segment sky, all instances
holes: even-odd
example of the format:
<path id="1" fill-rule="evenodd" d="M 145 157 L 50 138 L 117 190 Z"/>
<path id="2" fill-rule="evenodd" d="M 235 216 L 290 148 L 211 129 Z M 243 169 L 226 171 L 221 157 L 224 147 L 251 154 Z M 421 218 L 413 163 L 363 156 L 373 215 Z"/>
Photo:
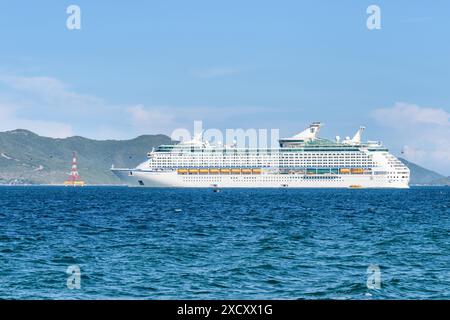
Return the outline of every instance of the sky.
<path id="1" fill-rule="evenodd" d="M 360 125 L 366 125 L 365 139 L 380 140 L 395 154 L 446 175 L 450 174 L 450 2 L 444 0 L 426 1 L 351 1 L 284 1 L 222 0 L 158 1 L 26 1 L 0 2 L 0 131 L 24 128 L 49 137 L 85 136 L 96 139 L 129 139 L 142 134 L 171 133 L 177 128 L 193 129 L 194 120 L 203 121 L 203 128 L 234 129 L 280 129 L 280 136 L 292 136 L 313 121 L 324 122 L 321 137 L 352 136 Z M 368 30 L 366 9 L 372 4 L 380 7 L 381 29 Z M 66 12 L 68 5 L 77 5 L 81 11 L 81 29 L 68 30 L 66 23 L 70 15 Z"/>

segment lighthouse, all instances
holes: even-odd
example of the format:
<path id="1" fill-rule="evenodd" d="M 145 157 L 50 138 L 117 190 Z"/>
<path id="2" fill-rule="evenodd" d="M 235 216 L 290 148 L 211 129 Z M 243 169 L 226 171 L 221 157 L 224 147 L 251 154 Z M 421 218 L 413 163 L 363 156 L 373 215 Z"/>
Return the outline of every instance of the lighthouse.
<path id="1" fill-rule="evenodd" d="M 77 160 L 76 153 L 74 150 L 72 157 L 72 166 L 71 170 L 69 174 L 69 177 L 64 183 L 65 186 L 84 186 L 84 181 L 82 181 L 77 168 Z"/>

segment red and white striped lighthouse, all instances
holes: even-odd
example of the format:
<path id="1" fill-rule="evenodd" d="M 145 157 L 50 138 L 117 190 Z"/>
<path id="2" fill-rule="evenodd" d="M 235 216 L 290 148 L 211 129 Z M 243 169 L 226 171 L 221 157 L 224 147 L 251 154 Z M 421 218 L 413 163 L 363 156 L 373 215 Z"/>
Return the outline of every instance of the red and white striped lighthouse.
<path id="1" fill-rule="evenodd" d="M 72 160 L 72 165 L 68 180 L 63 183 L 66 185 L 78 186 L 82 186 L 84 185 L 84 181 L 82 181 L 77 168 L 77 160 L 76 153 L 77 152 L 73 151 Z"/>

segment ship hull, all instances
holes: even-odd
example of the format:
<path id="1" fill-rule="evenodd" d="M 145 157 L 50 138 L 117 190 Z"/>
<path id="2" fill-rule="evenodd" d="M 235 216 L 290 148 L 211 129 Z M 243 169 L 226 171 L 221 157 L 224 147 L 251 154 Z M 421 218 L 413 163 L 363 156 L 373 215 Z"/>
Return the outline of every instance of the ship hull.
<path id="1" fill-rule="evenodd" d="M 319 175 L 275 174 L 246 175 L 220 174 L 211 174 L 183 175 L 179 174 L 175 171 L 165 172 L 158 172 L 135 169 L 112 169 L 113 173 L 120 178 L 123 183 L 131 187 L 176 187 L 209 188 L 213 187 L 222 188 L 403 188 L 401 189 L 409 188 L 408 183 L 408 178 L 402 181 L 394 180 L 390 180 L 386 177 L 382 176 L 349 174 L 340 174 L 331 176 Z"/>

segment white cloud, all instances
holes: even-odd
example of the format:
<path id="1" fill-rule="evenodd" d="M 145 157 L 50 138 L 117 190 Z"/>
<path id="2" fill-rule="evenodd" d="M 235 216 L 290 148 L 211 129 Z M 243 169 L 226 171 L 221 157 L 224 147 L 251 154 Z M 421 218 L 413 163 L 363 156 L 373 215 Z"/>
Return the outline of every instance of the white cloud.
<path id="1" fill-rule="evenodd" d="M 0 74 L 0 82 L 3 86 L 0 92 L 0 131 L 11 130 L 19 128 L 31 130 L 41 135 L 52 137 L 66 137 L 74 134 L 74 127 L 90 127 L 89 132 L 95 136 L 96 127 L 93 123 L 110 119 L 113 107 L 107 106 L 102 99 L 92 96 L 80 94 L 70 89 L 68 85 L 56 78 L 37 76 L 28 77 L 5 75 Z M 77 135 L 85 132 L 76 132 Z"/>
<path id="2" fill-rule="evenodd" d="M 165 109 L 162 107 L 155 107 L 147 108 L 142 105 L 136 105 L 127 108 L 127 112 L 131 115 L 131 122 L 133 126 L 143 129 L 143 128 L 147 128 L 149 132 L 157 133 L 159 129 L 165 132 L 169 128 L 175 124 L 174 120 L 174 116 L 169 112 L 165 112 L 159 109 Z"/>
<path id="3" fill-rule="evenodd" d="M 248 124 L 248 115 L 255 114 L 260 114 L 263 112 L 273 112 L 273 109 L 259 107 L 245 106 L 229 106 L 225 107 L 209 106 L 153 106 L 135 105 L 126 109 L 131 118 L 130 124 L 141 133 L 162 133 L 171 135 L 172 130 L 182 128 L 193 131 L 194 121 L 203 121 L 206 130 L 212 126 L 219 126 L 222 128 L 229 128 L 233 129 Z M 233 123 L 236 127 L 228 127 L 229 123 Z"/>
<path id="4" fill-rule="evenodd" d="M 397 135 L 393 140 L 402 145 L 403 151 L 403 155 L 406 159 L 445 174 L 450 175 L 450 113 L 441 108 L 422 107 L 415 104 L 410 104 L 403 102 L 397 102 L 390 108 L 382 108 L 374 110 L 372 116 L 380 126 L 387 127 Z"/>
<path id="5" fill-rule="evenodd" d="M 450 126 L 450 113 L 449 113 L 442 109 L 421 107 L 417 105 L 401 102 L 397 102 L 392 108 L 383 108 L 375 110 L 373 113 L 374 118 L 380 122 L 390 126 L 408 126 L 418 124 L 432 124 L 446 126 Z"/>
<path id="6" fill-rule="evenodd" d="M 71 89 L 69 85 L 56 78 L 41 76 L 33 76 L 29 77 L 4 75 L 0 74 L 0 119 L 1 119 L 0 130 L 9 130 L 19 128 L 28 129 L 40 134 L 55 137 L 61 137 L 75 134 L 97 139 L 125 139 L 134 137 L 141 134 L 154 134 L 161 133 L 170 135 L 173 129 L 184 127 L 192 131 L 194 120 L 202 120 L 206 128 L 213 127 L 226 128 L 231 122 L 237 127 L 246 127 L 250 115 L 265 112 L 277 112 L 277 110 L 252 106 L 146 106 L 139 104 L 133 106 L 121 105 L 110 105 L 103 99 L 93 96 L 81 94 Z M 236 71 L 220 69 L 205 71 L 204 76 L 212 76 L 222 74 L 229 74 Z"/>
<path id="7" fill-rule="evenodd" d="M 70 112 L 70 108 L 75 108 L 79 112 L 81 108 L 94 105 L 99 105 L 103 103 L 102 99 L 87 95 L 80 94 L 70 90 L 68 85 L 56 78 L 37 76 L 26 77 L 20 76 L 0 76 L 0 81 L 21 93 L 25 93 L 30 97 L 39 99 L 47 105 L 51 107 L 63 107 Z"/>
<path id="8" fill-rule="evenodd" d="M 420 162 L 421 164 L 425 160 L 427 153 L 425 150 L 415 148 L 408 145 L 405 145 L 402 150 L 403 152 L 403 156 L 407 159 L 414 160 L 414 162 L 418 163 Z"/>
<path id="9" fill-rule="evenodd" d="M 13 108 L 0 104 L 0 124 L 3 125 L 7 122 L 7 120 L 14 116 L 14 112 L 15 113 Z"/>
<path id="10" fill-rule="evenodd" d="M 2 105 L 0 103 L 0 131 L 5 131 L 17 129 L 26 129 L 34 132 L 40 135 L 49 137 L 62 138 L 68 137 L 73 135 L 72 127 L 68 124 L 60 122 L 40 120 L 36 120 L 19 117 L 16 114 L 15 108 L 13 107 Z"/>

